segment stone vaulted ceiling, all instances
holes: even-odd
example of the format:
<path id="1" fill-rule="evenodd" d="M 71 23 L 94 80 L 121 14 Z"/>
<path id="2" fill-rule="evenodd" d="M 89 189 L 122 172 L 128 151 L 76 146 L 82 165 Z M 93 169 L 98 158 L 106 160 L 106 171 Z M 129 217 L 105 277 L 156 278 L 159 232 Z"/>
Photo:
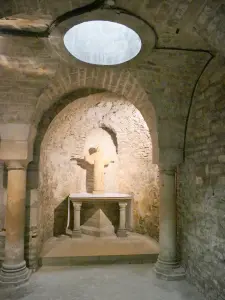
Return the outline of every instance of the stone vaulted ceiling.
<path id="1" fill-rule="evenodd" d="M 225 2 L 222 0 L 161 0 L 146 0 L 142 1 L 134 0 L 116 0 L 115 6 L 126 10 L 144 19 L 154 27 L 158 35 L 159 45 L 166 47 L 205 47 L 223 52 L 225 51 Z M 28 28 L 34 26 L 43 29 L 47 24 L 66 13 L 75 9 L 80 8 L 95 2 L 103 3 L 105 1 L 77 0 L 57 0 L 53 1 L 41 0 L 20 0 L 14 1 L 6 0 L 1 4 L 0 15 L 2 18 L 6 18 L 12 17 L 13 21 L 5 20 L 0 23 L 2 29 L 10 24 L 17 24 L 16 19 L 19 18 L 26 20 L 23 22 L 18 22 L 24 28 Z M 31 19 L 30 23 L 27 19 Z"/>
<path id="2" fill-rule="evenodd" d="M 172 118 L 177 120 L 173 126 L 179 130 L 181 123 L 187 115 L 189 103 L 195 91 L 196 84 L 213 59 L 219 61 L 221 74 L 224 74 L 225 38 L 225 2 L 221 0 L 168 0 L 164 1 L 156 0 L 119 0 L 115 1 L 67 0 L 19 0 L 13 1 L 5 0 L 1 3 L 0 14 L 0 73 L 1 77 L 0 92 L 0 123 L 30 123 L 34 114 L 38 100 L 52 82 L 56 82 L 59 77 L 72 72 L 77 68 L 89 68 L 89 66 L 74 59 L 67 53 L 62 43 L 63 32 L 70 25 L 94 18 L 96 19 L 109 17 L 133 26 L 142 37 L 146 44 L 143 57 L 137 58 L 130 64 L 118 66 L 117 70 L 128 70 L 138 80 L 149 95 L 155 108 L 159 123 Z M 156 39 L 154 50 L 148 51 L 148 33 L 150 29 L 154 31 Z M 214 62 L 215 69 L 219 65 Z"/>

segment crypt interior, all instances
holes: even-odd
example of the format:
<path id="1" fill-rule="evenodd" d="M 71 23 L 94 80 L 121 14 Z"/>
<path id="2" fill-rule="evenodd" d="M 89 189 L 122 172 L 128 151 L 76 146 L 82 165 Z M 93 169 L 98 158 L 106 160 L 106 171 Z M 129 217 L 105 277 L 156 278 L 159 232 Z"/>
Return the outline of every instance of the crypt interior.
<path id="1" fill-rule="evenodd" d="M 91 299 L 174 299 L 225 300 L 225 71 L 225 2 L 220 0 L 115 0 L 50 0 L 4 0 L 0 8 L 0 70 L 1 74 L 0 93 L 0 299 L 7 299 Z"/>

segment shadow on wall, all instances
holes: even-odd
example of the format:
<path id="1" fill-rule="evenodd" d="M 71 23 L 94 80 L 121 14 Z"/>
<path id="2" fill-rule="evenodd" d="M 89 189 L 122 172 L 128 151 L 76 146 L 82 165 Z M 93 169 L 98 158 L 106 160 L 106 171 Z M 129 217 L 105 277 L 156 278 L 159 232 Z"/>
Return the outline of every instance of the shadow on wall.
<path id="1" fill-rule="evenodd" d="M 64 234 L 66 234 L 67 223 L 68 217 L 68 197 L 65 199 L 55 208 L 54 213 L 54 217 L 53 234 L 54 236 L 58 236 Z M 74 219 L 74 214 L 73 205 L 70 200 L 69 205 L 69 214 L 70 212 L 69 226 L 68 228 L 72 230 L 73 229 Z"/>
<path id="2" fill-rule="evenodd" d="M 150 183 L 150 190 L 145 190 L 145 191 L 140 202 L 136 201 L 134 204 L 134 215 L 135 231 L 141 234 L 147 234 L 152 237 L 158 241 L 159 239 L 159 192 L 158 183 L 159 179 L 158 177 L 158 181 Z M 142 215 L 140 211 L 144 212 Z"/>
<path id="3" fill-rule="evenodd" d="M 118 154 L 118 143 L 116 133 L 111 129 L 104 125 L 101 125 L 100 128 L 107 132 L 111 138 L 115 147 L 116 151 L 116 154 Z"/>
<path id="4" fill-rule="evenodd" d="M 87 193 L 92 193 L 94 188 L 93 175 L 94 177 L 94 166 L 85 161 L 85 159 L 76 158 L 72 157 L 71 160 L 71 161 L 75 160 L 76 161 L 78 166 L 82 168 L 84 170 L 86 170 L 86 189 Z M 89 152 L 90 155 L 94 153 L 95 152 L 95 148 L 91 148 L 90 147 Z"/>

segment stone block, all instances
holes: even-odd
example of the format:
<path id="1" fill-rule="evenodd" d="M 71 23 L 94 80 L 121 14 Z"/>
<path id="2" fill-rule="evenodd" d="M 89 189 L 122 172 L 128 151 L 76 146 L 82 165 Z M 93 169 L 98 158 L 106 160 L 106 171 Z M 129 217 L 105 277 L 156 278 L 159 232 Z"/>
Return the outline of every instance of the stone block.
<path id="1" fill-rule="evenodd" d="M 98 209 L 81 227 L 82 234 L 83 233 L 89 235 L 100 237 L 103 236 L 114 236 L 115 234 L 113 225 L 101 209 Z"/>

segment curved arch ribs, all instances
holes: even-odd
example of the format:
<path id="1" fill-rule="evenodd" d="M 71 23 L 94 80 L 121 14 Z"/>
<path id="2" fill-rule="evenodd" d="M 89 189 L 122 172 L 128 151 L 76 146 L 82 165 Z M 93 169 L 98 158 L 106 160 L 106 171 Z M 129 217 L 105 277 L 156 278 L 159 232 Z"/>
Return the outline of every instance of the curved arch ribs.
<path id="1" fill-rule="evenodd" d="M 95 88 L 114 93 L 125 98 L 135 106 L 139 110 L 148 126 L 151 135 L 153 151 L 153 162 L 158 163 L 159 154 L 158 147 L 158 137 L 157 124 L 155 110 L 147 94 L 138 81 L 129 71 L 108 70 L 104 70 L 101 68 L 96 67 L 94 68 L 87 68 L 70 70 L 70 72 L 65 73 L 55 78 L 53 82 L 47 88 L 39 98 L 36 107 L 35 113 L 32 119 L 33 125 L 37 126 L 44 112 L 48 110 L 52 105 L 67 94 L 69 94 L 81 88 Z"/>

